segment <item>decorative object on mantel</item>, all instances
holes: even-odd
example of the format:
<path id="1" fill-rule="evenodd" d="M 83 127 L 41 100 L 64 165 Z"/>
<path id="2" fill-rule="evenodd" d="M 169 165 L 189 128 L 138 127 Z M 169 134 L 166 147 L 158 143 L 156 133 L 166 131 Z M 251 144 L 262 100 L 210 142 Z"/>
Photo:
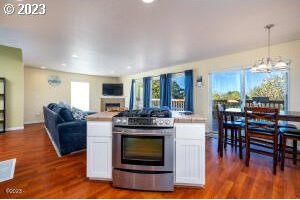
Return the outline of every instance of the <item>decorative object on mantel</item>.
<path id="1" fill-rule="evenodd" d="M 48 78 L 48 84 L 51 86 L 56 87 L 60 85 L 61 83 L 60 77 L 56 75 L 50 75 Z"/>
<path id="2" fill-rule="evenodd" d="M 288 70 L 291 60 L 287 59 L 282 59 L 282 57 L 281 56 L 273 57 L 270 56 L 270 47 L 271 29 L 276 25 L 272 24 L 268 24 L 270 25 L 266 25 L 265 28 L 268 32 L 268 56 L 259 60 L 257 60 L 253 66 L 251 68 L 251 72 L 256 73 L 270 73 L 275 70 L 281 71 L 285 71 Z"/>

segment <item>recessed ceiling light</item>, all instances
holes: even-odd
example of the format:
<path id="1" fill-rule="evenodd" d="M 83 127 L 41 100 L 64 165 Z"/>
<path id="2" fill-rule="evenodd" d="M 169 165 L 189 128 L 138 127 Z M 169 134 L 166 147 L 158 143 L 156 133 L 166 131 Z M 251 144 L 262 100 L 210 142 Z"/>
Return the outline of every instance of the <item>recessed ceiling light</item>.
<path id="1" fill-rule="evenodd" d="M 155 0 L 143 0 L 144 3 L 151 3 Z"/>
<path id="2" fill-rule="evenodd" d="M 66 66 L 66 64 L 64 63 L 60 64 L 63 66 Z"/>
<path id="3" fill-rule="evenodd" d="M 46 69 L 46 67 L 44 66 L 39 67 L 42 69 Z"/>
<path id="4" fill-rule="evenodd" d="M 155 0 L 143 0 L 144 3 L 151 3 Z"/>
<path id="5" fill-rule="evenodd" d="M 78 58 L 78 55 L 74 54 L 71 56 L 74 58 Z"/>
<path id="6" fill-rule="evenodd" d="M 127 66 L 127 69 L 131 69 L 132 67 L 131 66 Z"/>

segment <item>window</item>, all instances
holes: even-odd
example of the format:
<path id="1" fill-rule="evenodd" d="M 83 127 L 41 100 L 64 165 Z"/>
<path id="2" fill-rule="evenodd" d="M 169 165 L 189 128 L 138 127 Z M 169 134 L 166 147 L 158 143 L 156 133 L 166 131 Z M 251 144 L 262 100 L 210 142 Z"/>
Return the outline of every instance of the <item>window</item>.
<path id="1" fill-rule="evenodd" d="M 160 78 L 158 77 L 154 77 L 153 76 L 151 85 L 152 89 L 151 87 L 152 95 L 151 93 L 152 99 L 151 106 L 157 108 L 161 107 L 160 106 Z"/>
<path id="2" fill-rule="evenodd" d="M 184 73 L 180 73 L 176 74 L 173 74 L 172 79 L 172 101 L 171 106 L 172 110 L 177 111 L 184 111 L 185 103 L 185 98 L 184 100 L 185 94 L 185 77 Z"/>
<path id="3" fill-rule="evenodd" d="M 172 96 L 171 109 L 174 111 L 184 111 L 185 105 L 185 77 L 184 73 L 177 73 L 172 75 Z M 151 86 L 151 107 L 158 108 L 160 107 L 160 76 L 154 76 L 156 77 L 152 77 Z M 142 109 L 143 107 L 143 79 L 137 79 L 135 83 L 135 92 L 134 109 Z"/>
<path id="4" fill-rule="evenodd" d="M 142 79 L 138 79 L 137 81 L 136 79 L 135 86 L 135 93 L 134 91 L 135 96 L 134 105 L 134 109 L 142 109 L 143 107 L 143 81 Z"/>
<path id="5" fill-rule="evenodd" d="M 87 82 L 71 82 L 71 106 L 86 111 L 90 110 L 89 107 L 89 83 Z"/>

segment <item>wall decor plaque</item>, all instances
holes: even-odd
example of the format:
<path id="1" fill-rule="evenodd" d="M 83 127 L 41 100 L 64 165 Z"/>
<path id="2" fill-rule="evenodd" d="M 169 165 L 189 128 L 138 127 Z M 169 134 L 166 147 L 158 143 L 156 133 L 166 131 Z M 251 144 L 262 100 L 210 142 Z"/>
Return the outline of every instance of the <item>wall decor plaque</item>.
<path id="1" fill-rule="evenodd" d="M 56 87 L 60 85 L 61 84 L 61 80 L 59 76 L 56 75 L 52 75 L 48 77 L 48 84 L 54 87 Z"/>

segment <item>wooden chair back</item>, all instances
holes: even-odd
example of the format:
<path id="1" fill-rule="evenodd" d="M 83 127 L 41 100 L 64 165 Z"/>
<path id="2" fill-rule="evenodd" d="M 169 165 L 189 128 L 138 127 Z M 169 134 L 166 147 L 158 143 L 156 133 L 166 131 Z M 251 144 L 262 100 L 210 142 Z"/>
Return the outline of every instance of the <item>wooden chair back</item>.
<path id="1" fill-rule="evenodd" d="M 245 107 L 244 111 L 245 111 L 245 125 L 246 134 L 249 132 L 254 132 L 258 130 L 265 130 L 269 133 L 273 134 L 277 139 L 278 131 L 278 110 L 277 108 L 273 108 L 253 107 Z"/>

